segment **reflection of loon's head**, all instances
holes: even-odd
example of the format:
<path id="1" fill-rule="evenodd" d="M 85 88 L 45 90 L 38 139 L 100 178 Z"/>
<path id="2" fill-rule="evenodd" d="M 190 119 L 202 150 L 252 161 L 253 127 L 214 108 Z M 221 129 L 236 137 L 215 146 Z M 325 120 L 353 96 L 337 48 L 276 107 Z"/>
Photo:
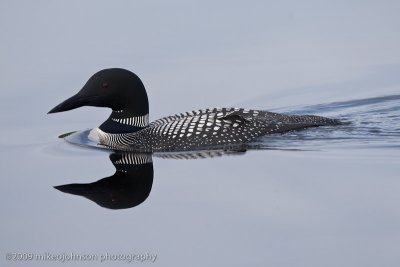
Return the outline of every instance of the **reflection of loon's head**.
<path id="1" fill-rule="evenodd" d="M 107 107 L 111 108 L 115 111 L 128 110 L 143 115 L 148 114 L 148 103 L 147 94 L 143 84 L 137 75 L 127 70 L 118 68 L 111 68 L 102 70 L 94 74 L 77 94 L 66 100 L 52 109 L 47 113 L 53 113 L 66 111 L 84 106 L 88 106 Z"/>
<path id="2" fill-rule="evenodd" d="M 107 177 L 95 182 L 86 184 L 70 184 L 55 186 L 55 188 L 65 193 L 68 193 L 85 197 L 95 202 L 100 206 L 111 209 L 122 209 L 134 207 L 146 200 L 150 193 L 152 187 L 153 177 L 153 165 L 151 161 L 151 155 L 141 154 L 130 154 L 126 153 L 122 154 L 114 154 L 110 154 L 110 158 L 117 170 L 113 176 Z"/>

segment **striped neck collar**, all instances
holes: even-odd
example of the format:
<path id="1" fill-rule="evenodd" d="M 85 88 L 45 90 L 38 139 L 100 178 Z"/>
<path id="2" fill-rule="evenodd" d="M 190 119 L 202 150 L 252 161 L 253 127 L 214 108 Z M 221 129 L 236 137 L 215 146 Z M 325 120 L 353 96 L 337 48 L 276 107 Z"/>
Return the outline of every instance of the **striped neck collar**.
<path id="1" fill-rule="evenodd" d="M 149 124 L 149 116 L 147 113 L 146 115 L 140 116 L 125 117 L 119 116 L 113 116 L 112 114 L 111 119 L 112 121 L 120 123 L 126 125 L 138 127 L 147 127 Z M 114 113 L 119 114 L 120 114 L 119 110 Z"/>
<path id="2" fill-rule="evenodd" d="M 149 124 L 149 115 L 147 114 L 142 115 L 138 115 L 128 110 L 113 110 L 113 111 L 107 120 L 103 124 L 98 127 L 106 133 L 111 133 L 115 134 L 120 133 L 130 133 L 138 131 L 148 126 Z"/>

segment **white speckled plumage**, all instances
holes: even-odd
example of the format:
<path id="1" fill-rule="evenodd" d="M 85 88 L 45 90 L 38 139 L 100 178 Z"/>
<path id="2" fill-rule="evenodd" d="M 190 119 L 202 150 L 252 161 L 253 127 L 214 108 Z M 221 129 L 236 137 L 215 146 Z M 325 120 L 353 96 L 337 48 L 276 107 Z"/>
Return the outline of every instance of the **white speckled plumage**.
<path id="1" fill-rule="evenodd" d="M 260 136 L 273 133 L 278 133 L 314 126 L 318 126 L 331 124 L 333 120 L 317 116 L 291 116 L 256 110 L 252 110 L 233 108 L 215 108 L 213 109 L 206 109 L 183 113 L 159 119 L 149 124 L 149 126 L 139 131 L 133 133 L 111 134 L 102 132 L 98 134 L 99 144 L 105 146 L 115 149 L 124 150 L 149 152 L 162 151 L 176 151 L 220 148 L 229 145 L 239 144 L 251 141 Z"/>

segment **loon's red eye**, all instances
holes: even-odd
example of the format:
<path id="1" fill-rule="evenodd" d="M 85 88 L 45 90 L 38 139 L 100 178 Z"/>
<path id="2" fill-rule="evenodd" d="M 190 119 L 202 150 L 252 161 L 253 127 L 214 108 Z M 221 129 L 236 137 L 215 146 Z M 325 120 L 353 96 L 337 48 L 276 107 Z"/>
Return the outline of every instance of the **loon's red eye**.
<path id="1" fill-rule="evenodd" d="M 107 88 L 108 87 L 108 83 L 107 82 L 103 82 L 102 84 L 102 88 Z"/>

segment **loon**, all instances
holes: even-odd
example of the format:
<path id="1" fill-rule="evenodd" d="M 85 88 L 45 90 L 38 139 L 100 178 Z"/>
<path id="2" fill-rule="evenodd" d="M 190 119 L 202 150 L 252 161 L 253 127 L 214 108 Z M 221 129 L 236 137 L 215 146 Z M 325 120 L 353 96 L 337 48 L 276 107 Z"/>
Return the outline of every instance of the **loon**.
<path id="1" fill-rule="evenodd" d="M 93 129 L 90 134 L 101 145 L 111 149 L 128 151 L 145 152 L 191 151 L 195 150 L 222 148 L 228 146 L 242 145 L 250 142 L 259 137 L 266 135 L 304 129 L 309 127 L 326 126 L 341 124 L 340 120 L 311 115 L 286 115 L 259 110 L 255 110 L 240 108 L 214 108 L 191 111 L 162 118 L 149 124 L 149 107 L 147 94 L 144 85 L 138 76 L 129 70 L 118 68 L 111 68 L 99 71 L 92 76 L 78 93 L 58 105 L 48 112 L 48 114 L 66 111 L 85 106 L 106 107 L 111 108 L 112 112 L 108 119 L 97 128 Z"/>

